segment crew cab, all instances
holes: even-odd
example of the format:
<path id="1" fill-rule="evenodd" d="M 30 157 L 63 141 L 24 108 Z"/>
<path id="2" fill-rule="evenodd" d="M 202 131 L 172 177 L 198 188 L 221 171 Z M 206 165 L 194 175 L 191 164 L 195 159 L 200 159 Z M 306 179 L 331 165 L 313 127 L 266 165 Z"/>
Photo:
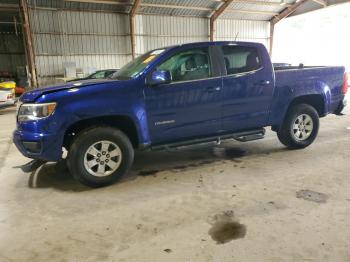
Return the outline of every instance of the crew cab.
<path id="1" fill-rule="evenodd" d="M 113 79 L 75 82 L 64 85 L 38 89 L 25 93 L 20 99 L 17 117 L 17 128 L 14 132 L 14 142 L 22 154 L 30 158 L 48 161 L 60 161 L 63 157 L 63 151 L 67 153 L 67 161 L 70 171 L 77 180 L 91 187 L 108 185 L 119 179 L 131 167 L 136 149 L 161 149 L 229 139 L 235 139 L 243 142 L 264 138 L 265 127 L 271 127 L 283 144 L 292 149 L 308 147 L 315 139 L 319 128 L 319 118 L 331 113 L 339 114 L 345 105 L 345 96 L 348 86 L 344 67 L 295 67 L 287 66 L 274 69 L 267 51 L 263 44 L 243 42 L 200 42 L 161 48 L 150 51 L 130 62 L 114 75 Z"/>

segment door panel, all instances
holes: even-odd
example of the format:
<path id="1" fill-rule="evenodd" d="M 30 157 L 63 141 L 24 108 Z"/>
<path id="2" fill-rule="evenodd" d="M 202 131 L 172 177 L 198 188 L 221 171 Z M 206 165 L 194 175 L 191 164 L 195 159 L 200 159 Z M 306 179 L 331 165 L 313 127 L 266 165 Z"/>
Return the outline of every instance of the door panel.
<path id="1" fill-rule="evenodd" d="M 201 56 L 196 52 L 181 51 L 170 58 L 157 68 L 160 70 L 168 70 L 173 74 L 173 83 L 146 87 L 145 94 L 148 117 L 151 139 L 153 144 L 174 142 L 198 137 L 211 135 L 217 133 L 220 128 L 220 100 L 222 84 L 222 78 L 213 76 L 210 62 Z"/>
<path id="2" fill-rule="evenodd" d="M 216 133 L 220 127 L 220 102 L 221 82 L 220 78 L 207 80 L 193 81 L 182 83 L 178 83 L 162 85 L 158 87 L 149 87 L 146 93 L 146 98 L 147 108 L 151 138 L 153 143 L 176 141 L 188 138 L 204 136 Z"/>
<path id="3" fill-rule="evenodd" d="M 223 52 L 225 65 L 228 75 L 223 77 L 222 108 L 222 128 L 226 131 L 235 131 L 262 127 L 266 125 L 268 118 L 270 105 L 273 93 L 273 76 L 270 68 L 263 68 L 257 48 L 240 46 L 226 46 L 222 48 Z"/>

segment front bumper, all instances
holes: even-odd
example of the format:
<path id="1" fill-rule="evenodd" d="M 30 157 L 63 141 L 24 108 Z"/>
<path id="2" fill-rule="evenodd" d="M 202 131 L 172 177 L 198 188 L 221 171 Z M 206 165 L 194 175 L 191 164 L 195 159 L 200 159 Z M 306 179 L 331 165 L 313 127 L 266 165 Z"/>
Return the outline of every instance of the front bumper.
<path id="1" fill-rule="evenodd" d="M 17 130 L 15 130 L 13 134 L 13 141 L 20 152 L 25 156 L 29 158 L 42 160 L 47 161 L 58 161 L 62 159 L 62 140 L 60 135 L 56 134 L 49 134 L 35 133 Z"/>

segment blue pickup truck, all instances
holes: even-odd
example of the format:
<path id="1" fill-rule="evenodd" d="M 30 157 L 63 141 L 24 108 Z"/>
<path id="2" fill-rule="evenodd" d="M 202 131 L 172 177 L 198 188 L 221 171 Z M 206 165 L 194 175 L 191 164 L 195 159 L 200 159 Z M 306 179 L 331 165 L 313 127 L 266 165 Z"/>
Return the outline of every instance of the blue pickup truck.
<path id="1" fill-rule="evenodd" d="M 265 133 L 264 127 L 271 127 L 283 144 L 292 149 L 305 148 L 313 142 L 317 135 L 319 127 L 319 118 L 331 113 L 339 115 L 345 105 L 345 96 L 348 86 L 344 67 L 279 67 L 274 69 L 266 49 L 262 44 L 243 42 L 200 42 L 155 49 L 140 56 L 126 65 L 109 79 L 100 81 L 83 81 L 57 86 L 33 90 L 24 94 L 20 99 L 17 116 L 17 128 L 14 132 L 14 142 L 22 154 L 30 158 L 46 161 L 60 161 L 63 157 L 63 151 L 68 152 L 67 163 L 72 174 L 79 181 L 89 186 L 96 187 L 111 184 L 120 178 L 131 167 L 136 149 L 162 149 L 230 139 L 244 142 L 263 138 Z"/>

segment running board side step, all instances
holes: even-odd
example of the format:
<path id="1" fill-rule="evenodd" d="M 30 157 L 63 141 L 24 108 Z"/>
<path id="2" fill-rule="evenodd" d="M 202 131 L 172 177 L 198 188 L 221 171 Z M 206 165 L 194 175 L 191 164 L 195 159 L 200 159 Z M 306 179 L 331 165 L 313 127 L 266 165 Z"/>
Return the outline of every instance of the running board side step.
<path id="1" fill-rule="evenodd" d="M 246 142 L 260 139 L 264 138 L 265 133 L 265 129 L 264 128 L 260 130 L 255 130 L 248 132 L 243 133 L 235 135 L 233 138 L 238 141 L 242 142 Z M 259 132 L 256 132 L 257 131 Z"/>
<path id="2" fill-rule="evenodd" d="M 175 148 L 184 147 L 189 147 L 191 146 L 204 144 L 215 143 L 216 145 L 220 144 L 222 140 L 233 139 L 234 139 L 241 142 L 246 142 L 260 139 L 264 138 L 265 133 L 265 129 L 263 127 L 262 129 L 258 129 L 240 132 L 225 135 L 205 138 L 195 139 L 184 141 L 167 144 L 156 145 L 151 147 L 152 150 L 158 150 Z"/>

